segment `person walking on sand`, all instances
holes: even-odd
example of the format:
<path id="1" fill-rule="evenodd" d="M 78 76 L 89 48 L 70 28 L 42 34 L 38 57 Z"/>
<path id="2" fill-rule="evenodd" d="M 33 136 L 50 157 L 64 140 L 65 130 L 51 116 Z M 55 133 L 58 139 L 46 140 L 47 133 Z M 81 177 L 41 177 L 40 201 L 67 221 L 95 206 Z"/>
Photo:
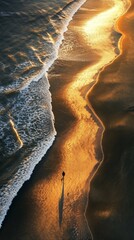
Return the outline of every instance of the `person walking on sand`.
<path id="1" fill-rule="evenodd" d="M 63 170 L 62 175 L 61 181 L 64 180 L 65 172 Z"/>

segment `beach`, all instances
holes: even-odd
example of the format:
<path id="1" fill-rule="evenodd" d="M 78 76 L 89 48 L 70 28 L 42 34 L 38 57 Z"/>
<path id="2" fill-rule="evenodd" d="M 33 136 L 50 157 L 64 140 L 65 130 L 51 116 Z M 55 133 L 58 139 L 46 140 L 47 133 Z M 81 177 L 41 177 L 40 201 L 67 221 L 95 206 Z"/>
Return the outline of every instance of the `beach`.
<path id="1" fill-rule="evenodd" d="M 119 194 L 123 189 L 111 184 L 115 172 L 113 166 L 122 152 L 126 143 L 126 135 L 129 139 L 129 128 L 126 134 L 126 128 L 117 127 L 118 121 L 114 121 L 114 116 L 115 103 L 111 103 L 113 111 L 108 107 L 100 105 L 100 100 L 107 102 L 110 93 L 103 94 L 105 89 L 110 89 L 105 81 L 106 88 L 99 86 L 104 84 L 106 72 L 111 70 L 114 62 L 108 66 L 102 71 L 102 68 L 114 60 L 116 67 L 119 58 L 115 60 L 119 53 L 118 42 L 120 35 L 114 29 L 114 25 L 119 17 L 124 13 L 127 6 L 120 1 L 107 2 L 101 1 L 87 1 L 75 15 L 69 26 L 59 51 L 58 58 L 52 66 L 48 73 L 48 77 L 50 85 L 50 91 L 52 95 L 52 107 L 55 119 L 55 126 L 57 134 L 54 144 L 36 167 L 29 181 L 25 183 L 14 200 L 6 217 L 0 232 L 0 240 L 19 240 L 23 239 L 48 240 L 56 239 L 67 240 L 91 240 L 93 236 L 95 240 L 115 240 L 114 235 L 111 236 L 113 227 L 111 223 L 114 212 L 106 208 L 111 203 L 110 199 L 115 198 L 118 190 L 118 195 L 122 196 L 117 203 L 119 204 L 124 195 Z M 107 163 L 112 162 L 110 167 L 113 171 L 108 172 L 105 163 L 105 158 Z M 120 142 L 121 145 L 113 155 L 109 155 Z M 99 206 L 103 208 L 103 200 L 101 203 L 101 197 L 107 200 L 104 204 L 104 209 L 99 210 Z M 93 85 L 100 71 L 99 79 L 94 88 Z M 116 231 L 116 236 L 119 236 L 120 226 Z M 108 228 L 104 230 L 107 219 L 109 220 L 107 224 Z M 121 140 L 124 136 L 125 131 L 125 142 Z M 123 177 L 123 183 L 120 180 L 121 186 L 125 182 Z M 107 198 L 107 188 L 110 191 Z M 120 168 L 120 160 L 118 166 L 118 171 Z M 64 170 L 65 176 L 61 177 Z M 133 142 L 133 136 L 129 141 Z M 100 192 L 103 185 L 103 193 Z M 111 192 L 114 193 L 111 198 Z M 112 87 L 114 92 L 115 86 Z"/>
<path id="2" fill-rule="evenodd" d="M 102 145 L 104 154 L 104 160 L 92 182 L 89 198 L 89 205 L 87 209 L 87 217 L 95 240 L 111 240 L 120 239 L 125 240 L 134 238 L 133 230 L 134 214 L 134 210 L 133 206 L 134 196 L 133 186 L 134 182 L 133 174 L 134 144 L 134 132 L 133 123 L 134 117 L 133 113 L 134 109 L 133 80 L 133 34 L 132 27 L 134 26 L 133 13 L 133 8 L 134 2 L 131 0 L 131 6 L 127 12 L 120 18 L 117 24 L 117 29 L 122 33 L 122 37 L 119 42 L 120 54 L 112 63 L 105 67 L 98 77 L 98 81 L 88 95 L 88 98 L 95 112 L 99 116 L 105 127 L 105 131 L 103 135 Z"/>

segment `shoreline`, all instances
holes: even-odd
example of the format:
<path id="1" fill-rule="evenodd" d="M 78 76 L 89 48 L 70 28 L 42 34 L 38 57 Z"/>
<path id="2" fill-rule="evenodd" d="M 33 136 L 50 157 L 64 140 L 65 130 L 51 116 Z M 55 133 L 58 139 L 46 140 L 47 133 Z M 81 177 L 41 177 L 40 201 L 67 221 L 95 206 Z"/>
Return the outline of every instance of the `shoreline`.
<path id="1" fill-rule="evenodd" d="M 104 159 L 95 176 L 91 184 L 91 188 L 89 198 L 89 203 L 87 209 L 86 215 L 94 237 L 94 240 L 105 239 L 114 240 L 115 238 L 120 240 L 133 239 L 134 235 L 132 229 L 134 214 L 133 215 L 134 209 L 132 203 L 134 199 L 134 194 L 132 189 L 134 181 L 132 171 L 133 173 L 133 161 L 132 161 L 134 154 L 134 130 L 132 122 L 133 122 L 133 111 L 134 99 L 132 91 L 133 83 L 132 81 L 133 77 L 133 69 L 132 67 L 134 59 L 132 56 L 133 54 L 133 36 L 132 27 L 134 23 L 132 16 L 134 15 L 132 9 L 134 3 L 132 0 L 131 3 L 126 10 L 117 23 L 118 24 L 117 28 L 123 35 L 119 42 L 120 54 L 110 64 L 106 65 L 99 75 L 97 82 L 88 96 L 95 112 L 103 123 L 104 127 L 104 131 L 102 140 L 102 144 L 104 155 Z"/>
<path id="2" fill-rule="evenodd" d="M 55 121 L 57 122 L 56 112 L 62 108 L 65 112 L 65 106 L 71 110 L 64 113 L 64 117 L 60 112 L 58 119 L 62 118 L 60 122 L 58 121 L 57 129 L 59 129 L 55 143 L 41 162 L 35 169 L 31 179 L 26 183 L 24 185 L 13 202 L 13 203 L 3 224 L 0 235 L 1 239 L 6 237 L 11 239 L 14 235 L 18 236 L 20 235 L 26 237 L 30 235 L 38 235 L 38 240 L 40 231 L 45 238 L 44 240 L 49 239 L 62 238 L 65 234 L 65 239 L 71 239 L 76 232 L 84 239 L 91 236 L 86 220 L 84 216 L 85 203 L 87 200 L 87 191 L 85 187 L 85 176 L 89 177 L 90 166 L 85 168 L 89 160 L 89 150 L 85 150 L 87 142 L 83 137 L 82 147 L 79 162 L 77 154 L 79 147 L 76 142 L 75 149 L 73 146 L 76 140 L 79 142 L 79 139 L 74 140 L 77 135 L 77 127 L 74 133 L 69 129 L 71 124 L 73 126 L 73 130 L 78 121 L 74 113 L 73 115 L 68 102 L 63 103 L 63 98 L 68 86 L 79 72 L 85 69 L 89 61 L 88 59 L 86 63 L 74 61 L 65 62 L 61 59 L 61 65 L 56 66 L 56 71 L 60 72 L 61 77 L 57 76 L 57 80 L 52 85 L 53 79 L 50 80 L 51 90 L 54 106 L 57 102 L 55 116 Z M 64 209 L 62 223 L 62 227 L 59 232 L 58 221 L 58 202 L 60 198 L 61 190 L 61 185 L 60 180 L 62 171 L 64 170 L 66 174 L 65 178 L 64 199 Z M 65 90 L 62 90 L 62 82 L 64 78 L 64 82 Z M 13 227 L 16 222 L 17 224 L 17 230 Z M 76 71 L 74 70 L 74 66 L 77 62 Z M 41 228 L 42 224 L 44 226 L 43 233 Z M 65 131 L 65 122 L 68 130 Z M 85 42 L 81 38 L 84 47 Z M 70 122 L 68 126 L 67 116 Z M 24 236 L 24 232 L 28 232 L 26 236 Z M 61 81 L 60 90 L 58 85 Z M 88 130 L 87 132 L 87 138 L 89 138 Z M 69 72 L 66 73 L 69 65 Z M 80 177 L 80 167 L 82 172 Z M 47 217 L 51 215 L 51 220 Z M 84 158 L 85 151 L 87 156 Z M 69 158 L 65 160 L 65 156 Z M 56 202 L 52 202 L 54 198 Z M 53 221 L 53 225 L 49 223 Z M 83 133 L 83 128 L 80 129 Z M 25 222 L 22 221 L 25 217 Z M 55 71 L 53 75 L 56 75 Z M 70 144 L 72 145 L 70 150 Z M 94 160 L 92 164 L 94 166 Z M 83 224 L 80 224 L 82 220 Z M 32 227 L 34 224 L 34 230 Z M 63 120 L 65 115 L 65 120 Z M 70 140 L 68 141 L 68 136 Z"/>
<path id="3" fill-rule="evenodd" d="M 29 180 L 35 167 L 41 160 L 48 150 L 52 145 L 56 135 L 56 132 L 54 126 L 54 119 L 51 102 L 51 94 L 49 90 L 49 85 L 46 73 L 57 57 L 59 47 L 63 39 L 63 35 L 74 15 L 83 4 L 85 0 L 78 0 L 77 2 L 73 1 L 68 4 L 54 14 L 55 17 L 50 18 L 50 24 L 47 28 L 46 32 L 50 38 L 50 42 L 46 40 L 49 46 L 48 50 L 51 45 L 51 51 L 45 52 L 46 57 L 44 59 L 44 54 L 40 55 L 41 53 L 36 54 L 42 44 L 42 51 L 44 51 L 44 42 L 43 35 L 45 35 L 45 31 L 40 34 L 40 41 L 33 42 L 34 47 L 30 46 L 26 46 L 31 50 L 31 61 L 24 63 L 22 59 L 21 59 L 17 66 L 17 61 L 13 55 L 17 54 L 21 56 L 21 52 L 16 54 L 15 51 L 8 57 L 9 64 L 14 73 L 13 80 L 10 73 L 11 80 L 11 84 L 1 86 L 1 91 L 2 95 L 7 94 L 8 97 L 5 96 L 7 109 L 2 106 L 1 117 L 2 132 L 1 157 L 1 178 L 0 189 L 1 201 L 0 206 L 1 210 L 0 221 L 0 228 L 8 211 L 9 210 L 13 200 L 25 182 Z M 23 77 L 24 66 L 26 67 L 27 63 L 31 65 L 35 59 L 38 60 L 35 65 L 40 63 L 40 67 L 37 72 L 31 71 L 31 75 L 27 68 Z M 59 35 L 56 32 L 54 40 L 49 31 L 53 25 L 58 20 L 59 26 Z M 46 119 L 45 128 L 42 128 L 43 119 Z M 33 41 L 34 37 L 31 30 L 30 35 Z M 11 64 L 10 60 L 15 60 L 14 65 Z M 44 88 L 44 92 L 41 93 L 41 88 Z M 68 15 L 68 17 L 64 17 L 64 13 Z M 16 25 L 16 30 L 18 26 L 23 27 L 21 25 Z M 13 98 L 10 103 L 10 100 L 11 95 Z M 17 67 L 19 70 L 17 74 L 16 73 Z M 36 87 L 36 92 L 32 91 Z M 18 43 L 21 45 L 21 39 Z M 25 48 L 25 43 L 27 39 L 23 43 Z M 27 106 L 23 112 L 24 106 Z M 28 122 L 24 121 L 28 118 Z M 15 166 L 16 159 L 18 160 Z M 39 29 L 41 29 L 42 22 Z M 38 47 L 36 48 L 36 42 Z M 49 114 L 49 120 L 47 118 Z M 34 131 L 30 131 L 31 128 Z M 49 129 L 50 132 L 46 131 Z M 4 118 L 7 119 L 3 121 Z"/>
<path id="4" fill-rule="evenodd" d="M 57 126 L 58 134 L 55 143 L 41 162 L 36 168 L 29 182 L 25 183 L 25 184 L 14 201 L 7 217 L 5 220 L 2 232 L 2 236 L 9 238 L 8 234 L 11 236 L 17 236 L 21 235 L 25 238 L 29 236 L 39 236 L 36 238 L 40 239 L 44 236 L 45 240 L 65 237 L 67 240 L 77 236 L 82 239 L 91 239 L 92 235 L 88 227 L 84 214 L 86 204 L 88 196 L 87 196 L 89 189 L 89 181 L 93 177 L 93 173 L 98 163 L 98 159 L 95 158 L 95 136 L 98 130 L 98 127 L 87 109 L 87 104 L 80 91 L 82 84 L 86 88 L 89 83 L 89 77 L 88 73 L 92 70 L 92 66 L 99 57 L 94 50 L 92 53 L 88 44 L 89 57 L 80 70 L 80 65 L 82 65 L 82 61 L 78 62 L 73 60 L 68 62 L 63 59 L 62 52 L 59 55 L 59 60 L 58 64 L 54 70 L 54 75 L 52 69 L 52 78 L 49 76 L 52 96 L 53 98 L 53 108 L 55 108 L 55 120 L 58 121 Z M 67 35 L 69 31 L 76 37 L 80 30 L 74 31 L 75 16 L 80 13 L 76 13 L 72 22 L 69 26 L 69 29 L 65 35 Z M 64 191 L 64 199 L 63 196 L 63 189 L 61 185 L 61 174 L 63 170 L 66 171 Z M 62 209 L 58 207 L 59 199 L 62 199 Z M 59 230 L 58 222 L 59 221 L 58 210 L 60 215 L 60 224 L 63 223 Z M 85 39 L 81 38 L 79 40 L 84 47 Z M 14 230 L 13 226 L 17 221 L 18 229 Z M 75 62 L 76 71 L 75 73 L 73 63 Z M 57 64 L 58 59 L 54 64 L 52 68 Z M 65 132 L 64 128 L 66 123 L 67 128 Z M 85 83 L 81 83 L 82 79 L 84 79 Z M 74 56 L 69 55 L 70 58 L 74 58 Z M 64 45 L 66 41 L 66 36 L 63 44 Z M 89 70 L 86 65 L 88 62 Z M 97 67 L 95 73 L 97 73 L 98 69 Z M 91 56 L 94 61 L 90 60 Z M 93 5 L 89 2 L 89 6 Z M 62 85 L 64 81 L 64 85 L 61 89 Z M 61 118 L 61 112 L 63 113 Z M 57 77 L 55 77 L 57 72 Z"/>

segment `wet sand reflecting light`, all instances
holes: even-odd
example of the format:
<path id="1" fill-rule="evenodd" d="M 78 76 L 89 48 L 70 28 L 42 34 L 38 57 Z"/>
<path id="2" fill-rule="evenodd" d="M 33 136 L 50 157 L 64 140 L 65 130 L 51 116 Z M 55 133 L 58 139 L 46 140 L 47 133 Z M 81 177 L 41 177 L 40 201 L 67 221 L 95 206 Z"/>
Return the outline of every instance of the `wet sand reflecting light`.
<path id="1" fill-rule="evenodd" d="M 59 239 L 72 240 L 76 239 L 83 240 L 90 240 L 92 236 L 84 214 L 87 204 L 90 182 L 96 171 L 102 157 L 100 142 L 100 137 L 98 120 L 92 113 L 87 103 L 87 99 L 86 94 L 92 85 L 98 73 L 102 68 L 116 57 L 115 48 L 115 40 L 111 36 L 116 35 L 113 29 L 114 24 L 117 19 L 124 11 L 125 7 L 122 1 L 112 1 L 112 6 L 101 1 L 100 3 L 88 1 L 76 15 L 69 27 L 68 31 L 65 35 L 65 39 L 59 53 L 59 57 L 49 73 L 49 77 L 53 101 L 53 109 L 55 117 L 55 123 L 58 134 L 55 143 L 41 162 L 36 168 L 29 182 L 25 184 L 14 201 L 5 221 L 0 234 L 0 240 L 14 240 L 14 236 L 18 239 L 27 239 L 50 240 Z M 111 213 L 110 209 L 106 209 L 100 214 L 107 218 Z M 65 173 L 64 181 L 61 180 L 63 170 Z M 92 17 L 88 15 L 91 8 L 92 10 Z M 99 140 L 95 140 L 98 133 Z M 95 144 L 99 142 L 98 148 Z M 71 39 L 75 39 L 74 43 Z"/>

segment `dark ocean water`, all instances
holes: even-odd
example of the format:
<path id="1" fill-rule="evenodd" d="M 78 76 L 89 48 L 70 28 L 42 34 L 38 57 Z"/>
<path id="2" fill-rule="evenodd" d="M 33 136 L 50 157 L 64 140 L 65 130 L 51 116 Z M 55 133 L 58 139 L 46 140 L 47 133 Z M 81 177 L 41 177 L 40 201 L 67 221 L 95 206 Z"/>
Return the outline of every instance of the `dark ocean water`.
<path id="1" fill-rule="evenodd" d="M 14 197 L 23 184 L 30 176 L 35 166 L 53 143 L 56 132 L 54 126 L 54 118 L 51 106 L 51 95 L 49 91 L 49 82 L 47 78 L 47 71 L 57 57 L 59 47 L 68 24 L 75 12 L 84 1 L 60 1 L 55 1 L 9 1 L 1 1 L 0 6 L 0 66 L 1 70 L 0 87 L 0 126 L 1 132 L 0 141 L 0 224 L 1 224 Z M 133 240 L 134 209 L 133 205 L 134 199 L 134 193 L 133 189 L 134 181 L 133 173 L 134 169 L 134 131 L 133 122 L 134 118 L 133 71 L 134 53 L 133 49 L 134 39 L 133 29 L 134 25 L 134 16 L 133 12 L 134 0 L 131 0 L 131 6 L 128 12 L 119 19 L 117 31 L 124 36 L 117 47 L 118 36 L 114 41 L 115 32 L 111 35 L 113 31 L 113 21 L 123 14 L 128 5 L 129 1 L 122 0 L 102 1 L 100 5 L 100 14 L 86 25 L 86 29 L 90 47 L 102 56 L 102 65 L 96 69 L 96 73 L 112 59 L 115 59 L 100 72 L 97 83 L 88 94 L 89 103 L 103 124 L 104 130 L 102 144 L 104 159 L 92 181 L 86 215 L 94 240 Z M 60 154 L 65 160 L 65 153 L 62 154 L 54 144 L 51 156 L 51 149 L 46 156 L 49 160 L 45 170 L 45 164 L 41 163 L 34 172 L 33 177 L 21 190 L 14 202 L 1 230 L 1 234 L 8 239 L 11 231 L 11 238 L 32 239 L 49 239 L 57 237 L 61 229 L 55 234 L 57 227 L 57 221 L 51 222 L 57 205 L 56 201 L 62 168 L 57 171 L 56 161 L 61 163 Z M 68 195 L 73 184 L 77 182 L 74 174 L 73 182 L 65 181 L 65 190 L 63 185 L 59 191 L 60 195 L 59 209 L 63 208 L 63 202 L 67 200 L 68 205 L 73 208 L 66 208 L 64 236 L 69 235 L 69 239 L 90 239 L 91 235 L 84 226 L 83 221 L 79 221 L 80 210 L 86 202 L 87 198 L 76 201 Z M 63 63 L 58 63 L 56 73 L 59 74 L 58 67 L 65 71 Z M 98 1 L 94 0 L 94 7 L 90 10 L 97 12 Z M 67 183 L 70 183 L 67 198 L 64 199 Z M 51 178 L 53 170 L 58 174 L 56 186 L 56 177 Z M 67 150 L 67 164 L 72 167 L 70 159 Z M 57 113 L 63 103 L 61 99 L 57 107 Z M 69 61 L 71 54 L 76 61 L 77 57 L 69 50 Z M 63 221 L 60 209 L 59 213 L 60 217 L 59 226 Z M 45 178 L 48 179 L 48 187 L 46 192 Z M 86 164 L 83 170 L 77 169 L 85 175 Z M 73 215 L 73 220 L 68 216 L 69 210 Z M 74 193 L 79 192 L 79 182 Z M 66 109 L 62 106 L 65 116 L 67 116 Z M 64 59 L 64 48 L 60 58 Z M 88 79 L 91 73 L 91 67 L 88 72 Z M 75 66 L 71 74 L 70 81 L 74 71 Z M 67 171 L 65 179 L 69 178 Z M 111 37 L 114 38 L 111 46 Z M 58 80 L 63 80 L 61 75 Z M 65 234 L 65 229 L 70 232 Z M 120 57 L 114 57 L 120 53 Z M 95 33 L 94 27 L 98 28 Z M 54 161 L 55 169 L 52 168 Z M 105 9 L 107 4 L 109 10 Z M 74 63 L 67 63 L 73 66 Z M 110 14 L 110 8 L 113 9 Z M 79 160 L 79 168 L 81 168 Z M 16 222 L 18 227 L 16 230 Z"/>
<path id="2" fill-rule="evenodd" d="M 41 0 L 39 1 L 29 0 L 11 1 L 8 0 L 0 2 L 0 90 L 0 173 L 0 224 L 1 224 L 12 200 L 22 185 L 30 176 L 35 166 L 41 159 L 53 142 L 56 132 L 54 126 L 54 118 L 51 107 L 51 95 L 49 91 L 49 83 L 47 77 L 47 71 L 56 58 L 59 46 L 63 37 L 63 33 L 76 10 L 81 6 L 84 1 L 75 1 L 63 0 L 45 1 Z"/>
<path id="3" fill-rule="evenodd" d="M 102 145 L 104 154 L 104 158 L 102 163 L 91 184 L 91 188 L 89 196 L 89 204 L 87 210 L 88 221 L 95 240 L 134 240 L 134 234 L 133 228 L 134 224 L 134 148 L 134 95 L 133 91 L 134 87 L 134 73 L 133 69 L 134 63 L 134 35 L 133 31 L 134 27 L 134 0 L 128 1 L 130 5 L 126 12 L 118 21 L 118 30 L 123 36 L 119 43 L 120 54 L 116 59 L 103 69 L 98 78 L 98 82 L 92 89 L 88 95 L 89 101 L 97 115 L 104 125 L 104 132 L 102 140 Z"/>

